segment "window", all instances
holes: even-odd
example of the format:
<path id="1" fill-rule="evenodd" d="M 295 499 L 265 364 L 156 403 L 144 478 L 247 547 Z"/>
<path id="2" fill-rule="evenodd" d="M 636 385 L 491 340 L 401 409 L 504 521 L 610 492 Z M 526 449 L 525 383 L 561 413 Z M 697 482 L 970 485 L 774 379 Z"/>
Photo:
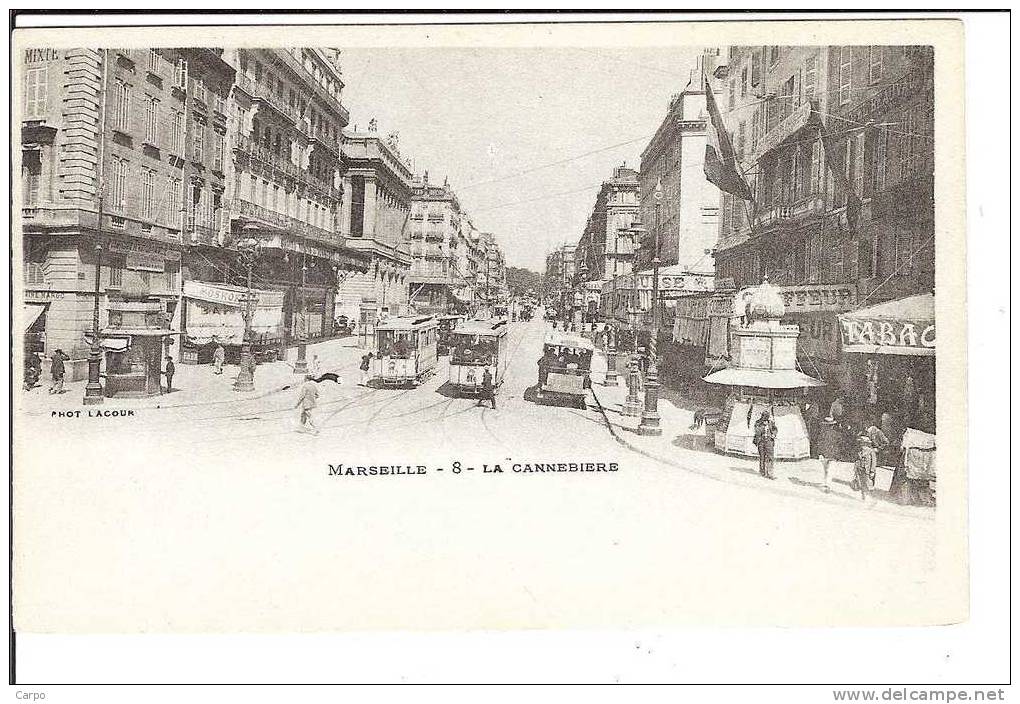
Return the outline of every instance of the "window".
<path id="1" fill-rule="evenodd" d="M 738 159 L 742 161 L 745 154 L 745 137 L 746 127 L 744 121 L 740 121 L 738 125 L 737 136 L 737 143 L 736 148 Z"/>
<path id="2" fill-rule="evenodd" d="M 883 46 L 869 46 L 869 83 L 872 84 L 879 82 L 882 76 L 883 60 Z"/>
<path id="3" fill-rule="evenodd" d="M 171 148 L 174 153 L 183 156 L 184 152 L 184 113 L 176 111 L 172 111 L 171 134 Z"/>
<path id="4" fill-rule="evenodd" d="M 913 254 L 912 248 L 913 244 L 912 231 L 907 227 L 901 225 L 895 226 L 894 235 L 894 273 L 900 275 L 907 275 L 911 273 L 913 266 L 912 262 Z"/>
<path id="5" fill-rule="evenodd" d="M 118 157 L 113 157 L 111 165 L 111 175 L 109 193 L 109 204 L 111 208 L 116 211 L 123 211 L 125 206 L 126 186 L 128 165 L 127 161 Z"/>
<path id="6" fill-rule="evenodd" d="M 179 266 L 177 263 L 166 261 L 164 270 L 167 283 L 167 289 L 170 291 L 177 291 L 179 279 Z"/>
<path id="7" fill-rule="evenodd" d="M 363 177 L 357 176 L 351 179 L 352 198 L 351 223 L 351 235 L 357 237 L 363 236 L 364 232 L 365 181 Z"/>
<path id="8" fill-rule="evenodd" d="M 887 169 L 887 154 L 888 132 L 884 129 L 878 129 L 875 135 L 873 146 L 873 191 L 879 191 L 885 189 Z"/>
<path id="9" fill-rule="evenodd" d="M 262 64 L 257 60 L 253 62 L 254 72 L 254 80 L 257 82 L 261 81 L 262 75 Z"/>
<path id="10" fill-rule="evenodd" d="M 858 242 L 858 277 L 862 279 L 870 279 L 876 275 L 875 268 L 876 263 L 875 258 L 876 249 L 873 236 L 869 235 L 864 235 Z"/>
<path id="11" fill-rule="evenodd" d="M 248 200 L 253 203 L 257 202 L 257 189 L 258 179 L 253 173 L 250 177 L 249 189 L 248 196 Z"/>
<path id="12" fill-rule="evenodd" d="M 159 101 L 149 96 L 146 102 L 146 116 L 145 141 L 151 145 L 158 146 L 159 103 Z"/>
<path id="13" fill-rule="evenodd" d="M 161 58 L 159 52 L 155 49 L 150 49 L 149 51 L 147 69 L 154 74 L 159 74 L 160 62 Z"/>
<path id="14" fill-rule="evenodd" d="M 761 83 L 763 56 L 761 51 L 757 50 L 753 52 L 751 59 L 751 86 L 757 86 Z"/>
<path id="15" fill-rule="evenodd" d="M 279 211 L 279 187 L 276 183 L 273 186 L 271 208 L 274 211 Z"/>
<path id="16" fill-rule="evenodd" d="M 821 144 L 820 140 L 815 140 L 811 145 L 810 178 L 810 192 L 815 194 L 820 193 L 822 188 L 821 179 Z"/>
<path id="17" fill-rule="evenodd" d="M 28 119 L 45 117 L 47 102 L 47 67 L 43 66 L 26 70 L 25 81 L 25 115 Z"/>
<path id="18" fill-rule="evenodd" d="M 208 92 L 206 87 L 200 79 L 195 79 L 193 83 L 194 93 L 195 98 L 204 103 L 208 103 Z"/>
<path id="19" fill-rule="evenodd" d="M 199 123 L 195 125 L 193 140 L 192 160 L 198 162 L 202 162 L 204 157 L 204 148 L 205 126 Z"/>
<path id="20" fill-rule="evenodd" d="M 773 66 L 778 63 L 779 59 L 779 46 L 772 46 L 768 48 L 769 54 L 769 67 Z"/>
<path id="21" fill-rule="evenodd" d="M 852 90 L 852 47 L 848 46 L 840 46 L 839 65 L 839 104 L 843 105 L 850 102 Z"/>
<path id="22" fill-rule="evenodd" d="M 112 119 L 113 128 L 122 132 L 127 132 L 129 128 L 130 114 L 130 87 L 127 83 L 116 79 L 113 92 Z"/>
<path id="23" fill-rule="evenodd" d="M 742 70 L 741 81 L 741 98 L 745 98 L 747 96 L 749 83 L 749 68 L 745 65 Z"/>
<path id="24" fill-rule="evenodd" d="M 795 102 L 797 98 L 796 94 L 795 77 L 791 76 L 783 83 L 780 94 L 782 115 L 785 118 L 792 114 Z"/>
<path id="25" fill-rule="evenodd" d="M 183 89 L 187 87 L 188 69 L 188 65 L 186 60 L 180 57 L 177 61 L 175 68 L 175 86 L 179 87 Z"/>
<path id="26" fill-rule="evenodd" d="M 216 131 L 214 134 L 214 143 L 215 147 L 213 168 L 219 171 L 222 171 L 225 158 L 225 137 L 223 133 Z"/>
<path id="27" fill-rule="evenodd" d="M 169 177 L 167 179 L 168 199 L 168 207 L 166 221 L 171 223 L 179 224 L 179 219 L 181 208 L 182 182 L 181 178 Z"/>
<path id="28" fill-rule="evenodd" d="M 39 151 L 33 150 L 31 151 L 23 151 L 22 172 L 23 180 L 25 191 L 25 207 L 34 207 L 39 203 L 40 197 L 42 178 L 42 165 Z"/>
<path id="29" fill-rule="evenodd" d="M 810 100 L 815 99 L 817 75 L 816 56 L 812 55 L 806 59 L 804 69 L 803 90 L 805 99 Z"/>
<path id="30" fill-rule="evenodd" d="M 736 92 L 735 87 L 735 80 L 731 79 L 728 84 L 728 109 L 732 111 L 735 107 Z"/>
<path id="31" fill-rule="evenodd" d="M 155 185 L 156 171 L 146 168 L 142 168 L 142 175 L 141 214 L 142 219 L 151 220 L 155 219 L 157 203 Z"/>
<path id="32" fill-rule="evenodd" d="M 123 272 L 126 263 L 123 257 L 115 257 L 110 258 L 108 266 L 109 276 L 108 286 L 113 287 L 122 287 Z"/>

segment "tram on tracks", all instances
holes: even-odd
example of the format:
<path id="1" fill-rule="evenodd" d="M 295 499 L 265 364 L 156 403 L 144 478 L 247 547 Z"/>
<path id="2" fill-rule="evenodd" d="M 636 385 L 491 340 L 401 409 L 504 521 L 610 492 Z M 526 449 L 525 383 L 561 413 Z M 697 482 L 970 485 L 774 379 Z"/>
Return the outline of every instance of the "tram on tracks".
<path id="1" fill-rule="evenodd" d="M 539 362 L 539 383 L 536 397 L 541 402 L 548 400 L 565 400 L 580 408 L 585 408 L 587 391 L 590 386 L 590 372 L 594 346 L 591 341 L 579 334 L 553 330 L 546 335 L 543 348 L 543 355 Z"/>
<path id="2" fill-rule="evenodd" d="M 452 333 L 455 328 L 468 318 L 467 316 L 458 314 L 452 314 L 448 315 L 443 315 L 438 318 L 438 353 L 441 355 L 449 354 L 451 346 Z"/>
<path id="3" fill-rule="evenodd" d="M 373 380 L 384 386 L 417 386 L 434 374 L 438 363 L 438 323 L 433 316 L 402 316 L 389 318 L 377 323 L 375 330 L 375 356 L 370 363 L 370 373 Z"/>
<path id="4" fill-rule="evenodd" d="M 507 331 L 508 327 L 506 318 L 493 318 L 484 320 L 474 319 L 464 321 L 451 332 L 451 352 L 449 370 L 449 383 L 457 392 L 465 394 L 480 394 L 484 372 L 487 367 L 492 375 L 494 388 L 501 385 L 509 362 Z"/>

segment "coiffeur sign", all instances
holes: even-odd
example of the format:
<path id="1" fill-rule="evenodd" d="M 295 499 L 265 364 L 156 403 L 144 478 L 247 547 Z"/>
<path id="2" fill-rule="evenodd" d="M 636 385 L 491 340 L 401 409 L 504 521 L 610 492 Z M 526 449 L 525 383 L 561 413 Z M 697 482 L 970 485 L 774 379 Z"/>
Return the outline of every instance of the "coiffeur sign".
<path id="1" fill-rule="evenodd" d="M 930 295 L 920 295 L 893 301 L 839 316 L 843 348 L 845 352 L 931 356 L 935 354 L 936 340 L 936 330 L 934 316 L 934 297 Z"/>

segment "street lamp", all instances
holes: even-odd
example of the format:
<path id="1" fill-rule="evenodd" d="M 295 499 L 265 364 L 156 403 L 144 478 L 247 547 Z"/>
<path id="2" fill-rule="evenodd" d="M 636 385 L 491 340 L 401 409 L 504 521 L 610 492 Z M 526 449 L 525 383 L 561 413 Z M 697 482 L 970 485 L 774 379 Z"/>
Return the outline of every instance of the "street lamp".
<path id="1" fill-rule="evenodd" d="M 238 257 L 241 263 L 246 267 L 247 279 L 244 313 L 244 328 L 240 358 L 240 369 L 233 385 L 234 392 L 247 392 L 254 391 L 254 362 L 251 346 L 253 307 L 254 297 L 252 289 L 252 272 L 254 264 L 258 257 L 260 247 L 259 242 L 254 238 L 250 237 L 237 243 Z"/>
<path id="2" fill-rule="evenodd" d="M 659 254 L 659 241 L 661 225 L 660 211 L 663 198 L 661 178 L 657 180 L 654 195 L 656 224 L 653 241 L 653 251 L 652 298 L 651 302 L 652 328 L 649 343 L 649 365 L 645 390 L 645 406 L 638 429 L 638 434 L 660 436 L 662 432 L 658 410 L 658 399 L 660 386 L 658 379 L 657 339 L 659 332 L 659 304 L 658 299 L 659 287 L 658 283 L 660 261 Z"/>
<path id="3" fill-rule="evenodd" d="M 94 248 L 96 257 L 95 264 L 94 298 L 92 336 L 88 362 L 88 379 L 84 392 L 83 405 L 95 405 L 104 403 L 103 388 L 100 379 L 101 352 L 100 339 L 100 287 L 102 252 L 102 242 L 97 240 Z"/>
<path id="4" fill-rule="evenodd" d="M 303 375 L 307 373 L 307 363 L 306 359 L 308 330 L 307 311 L 302 311 L 302 336 L 299 343 L 297 353 L 297 358 L 294 368 L 294 373 Z M 306 260 L 303 256 L 301 270 L 301 289 L 298 298 L 301 307 L 304 308 L 304 288 L 306 284 L 306 273 L 307 271 Z"/>

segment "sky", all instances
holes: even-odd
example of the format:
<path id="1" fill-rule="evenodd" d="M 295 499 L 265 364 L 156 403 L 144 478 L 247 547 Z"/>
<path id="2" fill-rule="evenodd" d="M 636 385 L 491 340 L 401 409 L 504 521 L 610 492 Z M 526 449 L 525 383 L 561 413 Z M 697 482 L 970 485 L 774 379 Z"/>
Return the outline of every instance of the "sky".
<path id="1" fill-rule="evenodd" d="M 366 130 L 370 119 L 376 118 L 381 136 L 397 130 L 401 154 L 412 159 L 416 174 L 428 169 L 430 182 L 448 181 L 477 228 L 493 232 L 510 265 L 544 271 L 545 255 L 557 246 L 580 238 L 601 182 L 609 178 L 615 166 L 639 167 L 641 153 L 665 116 L 670 97 L 685 88 L 699 50 L 688 48 L 592 48 L 396 48 L 351 49 L 341 52 L 344 82 L 343 103 L 351 112 L 349 129 Z"/>

